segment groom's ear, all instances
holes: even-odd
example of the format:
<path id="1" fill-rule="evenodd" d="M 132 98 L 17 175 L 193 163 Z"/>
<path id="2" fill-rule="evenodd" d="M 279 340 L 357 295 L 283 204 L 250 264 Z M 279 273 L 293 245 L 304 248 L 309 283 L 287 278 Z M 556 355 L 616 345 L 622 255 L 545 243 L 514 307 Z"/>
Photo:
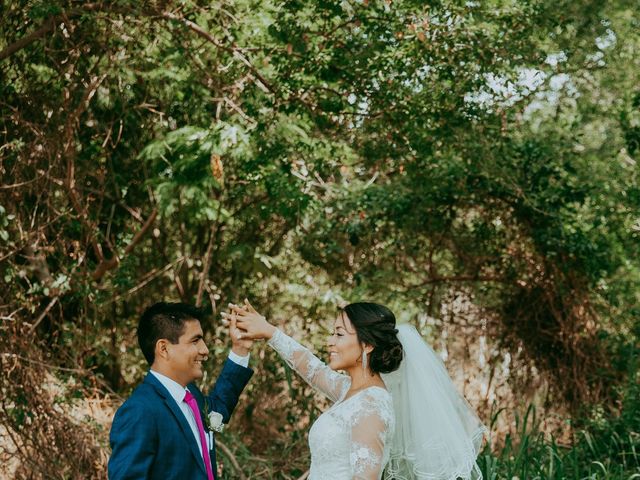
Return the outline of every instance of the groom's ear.
<path id="1" fill-rule="evenodd" d="M 161 358 L 167 361 L 169 353 L 168 350 L 168 345 L 169 341 L 166 339 L 160 339 L 156 342 L 155 351 L 155 358 L 157 359 Z"/>

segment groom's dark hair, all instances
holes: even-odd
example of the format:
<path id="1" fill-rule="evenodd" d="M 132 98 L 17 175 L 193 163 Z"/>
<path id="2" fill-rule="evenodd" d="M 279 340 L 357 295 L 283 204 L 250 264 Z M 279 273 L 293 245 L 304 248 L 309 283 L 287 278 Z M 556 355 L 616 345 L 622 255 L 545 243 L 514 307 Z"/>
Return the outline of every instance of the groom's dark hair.
<path id="1" fill-rule="evenodd" d="M 145 310 L 140 319 L 137 331 L 138 342 L 143 354 L 149 365 L 152 365 L 155 359 L 155 346 L 159 339 L 167 339 L 173 344 L 178 343 L 180 337 L 184 332 L 185 322 L 192 320 L 196 320 L 200 321 L 204 318 L 205 314 L 203 310 L 188 304 L 180 303 L 174 303 L 158 302 Z"/>

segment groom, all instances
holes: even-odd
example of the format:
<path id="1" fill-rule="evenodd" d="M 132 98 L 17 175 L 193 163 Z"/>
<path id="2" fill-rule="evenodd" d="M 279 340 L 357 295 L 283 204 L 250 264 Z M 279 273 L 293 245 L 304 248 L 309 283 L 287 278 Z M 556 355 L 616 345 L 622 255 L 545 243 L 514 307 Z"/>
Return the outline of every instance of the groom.
<path id="1" fill-rule="evenodd" d="M 213 433 L 205 426 L 210 411 L 221 413 L 223 423 L 227 423 L 242 391 L 254 372 L 248 368 L 250 341 L 237 339 L 235 324 L 231 324 L 232 349 L 210 394 L 206 398 L 192 382 L 203 377 L 203 362 L 207 360 L 209 351 L 204 342 L 200 321 L 203 317 L 202 311 L 187 304 L 160 302 L 150 307 L 142 314 L 137 331 L 139 345 L 151 369 L 143 382 L 116 412 L 110 434 L 112 453 L 108 466 L 108 480 L 143 479 L 214 480 L 216 470 L 215 444 Z"/>

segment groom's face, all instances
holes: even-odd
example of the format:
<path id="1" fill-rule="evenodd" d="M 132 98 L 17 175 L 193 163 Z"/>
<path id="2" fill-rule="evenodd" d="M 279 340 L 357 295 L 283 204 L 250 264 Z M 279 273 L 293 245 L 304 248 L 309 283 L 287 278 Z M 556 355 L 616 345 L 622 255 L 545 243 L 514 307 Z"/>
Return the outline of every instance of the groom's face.
<path id="1" fill-rule="evenodd" d="M 179 338 L 177 344 L 168 343 L 166 346 L 167 350 L 167 364 L 172 374 L 173 379 L 184 386 L 197 379 L 202 378 L 203 374 L 203 362 L 207 360 L 208 356 L 208 349 L 204 343 L 203 332 L 199 320 L 187 320 L 184 325 L 184 330 L 182 334 Z"/>

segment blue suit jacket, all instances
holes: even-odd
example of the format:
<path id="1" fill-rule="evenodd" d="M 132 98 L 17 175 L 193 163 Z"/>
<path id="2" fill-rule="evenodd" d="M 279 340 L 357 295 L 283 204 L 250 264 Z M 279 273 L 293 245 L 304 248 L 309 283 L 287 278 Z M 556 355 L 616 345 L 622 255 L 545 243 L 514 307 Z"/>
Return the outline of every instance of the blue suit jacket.
<path id="1" fill-rule="evenodd" d="M 206 480 L 206 472 L 202 456 L 195 438 L 184 415 L 166 388 L 151 374 L 147 374 L 143 382 L 116 412 L 110 432 L 110 441 L 112 452 L 108 466 L 108 476 L 110 480 L 149 479 Z M 227 423 L 242 391 L 254 372 L 250 369 L 243 367 L 227 359 L 213 389 L 207 398 L 209 409 L 222 414 L 224 423 Z M 191 383 L 189 389 L 195 397 L 200 407 L 201 412 L 204 412 L 204 395 Z M 209 451 L 215 476 L 216 469 L 215 446 Z"/>

